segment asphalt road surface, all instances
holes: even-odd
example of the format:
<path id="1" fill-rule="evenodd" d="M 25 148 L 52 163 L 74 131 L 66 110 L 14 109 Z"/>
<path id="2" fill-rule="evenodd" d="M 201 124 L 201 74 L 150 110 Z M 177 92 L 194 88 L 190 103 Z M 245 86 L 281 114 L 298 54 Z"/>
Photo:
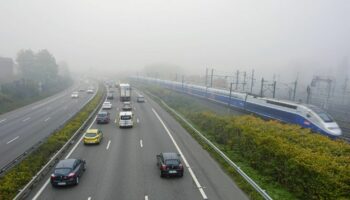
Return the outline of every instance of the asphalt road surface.
<path id="1" fill-rule="evenodd" d="M 49 135 L 56 129 L 60 127 L 63 123 L 80 110 L 85 103 L 95 95 L 84 92 L 79 92 L 79 99 L 71 99 L 71 93 L 81 88 L 87 89 L 90 84 L 84 82 L 74 84 L 73 86 L 57 94 L 37 102 L 1 115 L 0 116 L 0 166 L 1 168 L 13 160 L 35 144 Z"/>
<path id="2" fill-rule="evenodd" d="M 112 102 L 114 107 L 110 111 L 112 119 L 110 124 L 102 125 L 97 125 L 95 121 L 91 124 L 91 128 L 100 128 L 104 134 L 104 138 L 100 145 L 84 145 L 81 140 L 73 147 L 66 157 L 73 158 L 81 158 L 87 161 L 87 169 L 81 178 L 79 185 L 59 188 L 53 188 L 49 182 L 49 175 L 34 189 L 28 199 L 64 199 L 87 200 L 102 199 L 135 200 L 140 199 L 151 200 L 176 199 L 187 200 L 202 199 L 206 198 L 219 200 L 240 199 L 248 199 L 246 195 L 239 189 L 231 179 L 199 144 L 182 128 L 180 124 L 148 97 L 145 103 L 136 103 L 133 96 L 132 103 L 134 115 L 134 128 L 121 129 L 114 123 L 115 117 L 121 108 L 122 104 L 116 97 Z M 184 176 L 180 178 L 161 178 L 159 170 L 156 165 L 156 155 L 161 152 L 174 152 L 181 153 L 183 163 L 188 164 L 185 168 Z"/>

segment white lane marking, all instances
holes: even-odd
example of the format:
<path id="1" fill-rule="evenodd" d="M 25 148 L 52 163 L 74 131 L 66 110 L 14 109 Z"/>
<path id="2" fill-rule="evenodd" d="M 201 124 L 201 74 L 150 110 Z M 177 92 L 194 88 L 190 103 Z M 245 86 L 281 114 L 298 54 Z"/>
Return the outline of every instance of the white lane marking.
<path id="1" fill-rule="evenodd" d="M 108 150 L 110 146 L 111 142 L 111 140 L 109 140 L 107 145 L 106 150 Z"/>
<path id="2" fill-rule="evenodd" d="M 144 141 L 140 140 L 140 145 L 142 149 L 143 146 L 143 142 Z"/>
<path id="3" fill-rule="evenodd" d="M 18 139 L 20 137 L 18 136 L 14 138 L 6 143 L 7 144 L 9 144 L 14 141 Z"/>
<path id="4" fill-rule="evenodd" d="M 49 116 L 48 118 L 44 120 L 46 122 L 51 119 Z"/>
<path id="5" fill-rule="evenodd" d="M 4 122 L 8 119 L 5 118 L 5 119 L 0 120 L 0 123 Z"/>
<path id="6" fill-rule="evenodd" d="M 31 117 L 27 117 L 27 118 L 22 120 L 22 122 L 28 121 L 30 118 Z"/>
<path id="7" fill-rule="evenodd" d="M 39 190 L 33 198 L 32 200 L 34 200 L 38 199 L 38 198 L 47 186 L 49 184 L 50 180 L 50 178 L 48 178 L 46 182 L 44 184 Z M 65 158 L 65 159 L 69 158 L 69 157 L 81 142 L 84 137 L 84 135 L 82 135 L 78 142 L 75 145 L 68 154 Z M 93 124 L 94 124 L 97 117 L 96 116 L 88 128 L 89 130 Z"/>
<path id="8" fill-rule="evenodd" d="M 139 118 L 137 118 L 137 123 L 139 123 Z"/>
<path id="9" fill-rule="evenodd" d="M 91 197 L 88 197 L 88 200 L 91 200 Z"/>
<path id="10" fill-rule="evenodd" d="M 205 193 L 203 188 L 200 184 L 196 176 L 190 166 L 187 160 L 179 147 L 176 142 L 172 135 L 165 124 L 156 111 L 155 111 L 153 107 L 152 110 L 158 119 L 161 123 L 168 134 L 174 145 L 181 156 L 185 164 L 188 169 L 189 172 L 192 177 L 192 178 L 201 194 L 203 198 L 204 199 L 208 199 L 207 195 Z"/>
<path id="11" fill-rule="evenodd" d="M 149 200 L 148 196 L 146 194 L 145 196 L 145 200 Z"/>

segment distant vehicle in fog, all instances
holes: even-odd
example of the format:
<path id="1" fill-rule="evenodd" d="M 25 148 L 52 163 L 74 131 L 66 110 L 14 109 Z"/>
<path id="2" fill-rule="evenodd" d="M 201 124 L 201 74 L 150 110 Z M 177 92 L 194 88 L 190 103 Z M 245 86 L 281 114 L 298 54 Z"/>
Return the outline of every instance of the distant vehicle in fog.
<path id="1" fill-rule="evenodd" d="M 141 103 L 145 102 L 145 100 L 144 96 L 140 95 L 138 95 L 137 98 L 137 102 Z"/>
<path id="2" fill-rule="evenodd" d="M 111 102 L 106 101 L 106 102 L 103 103 L 102 108 L 103 109 L 111 109 L 112 107 L 112 106 Z"/>
<path id="3" fill-rule="evenodd" d="M 71 98 L 75 99 L 78 98 L 79 98 L 79 93 L 78 92 L 74 92 L 71 94 Z"/>
<path id="4" fill-rule="evenodd" d="M 110 121 L 110 116 L 109 112 L 104 111 L 100 111 L 97 115 L 97 116 L 96 120 L 97 124 L 108 124 Z"/>
<path id="5" fill-rule="evenodd" d="M 124 102 L 125 101 L 130 101 L 131 99 L 131 89 L 130 85 L 125 83 L 121 83 L 119 86 L 120 94 L 120 101 Z"/>

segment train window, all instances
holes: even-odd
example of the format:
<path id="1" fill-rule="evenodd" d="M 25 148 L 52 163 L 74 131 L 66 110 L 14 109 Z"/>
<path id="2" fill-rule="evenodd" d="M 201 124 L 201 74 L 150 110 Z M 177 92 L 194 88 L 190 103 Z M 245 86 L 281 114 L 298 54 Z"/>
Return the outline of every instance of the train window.
<path id="1" fill-rule="evenodd" d="M 309 118 L 311 118 L 311 115 L 308 113 L 306 116 Z"/>

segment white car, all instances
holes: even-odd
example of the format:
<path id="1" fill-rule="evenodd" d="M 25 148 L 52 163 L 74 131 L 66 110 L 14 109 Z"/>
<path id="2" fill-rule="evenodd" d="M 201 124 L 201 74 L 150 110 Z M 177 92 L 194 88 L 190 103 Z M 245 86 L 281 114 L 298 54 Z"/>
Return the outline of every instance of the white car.
<path id="1" fill-rule="evenodd" d="M 89 94 L 93 94 L 94 93 L 93 89 L 88 89 L 87 92 Z"/>
<path id="2" fill-rule="evenodd" d="M 79 98 L 79 93 L 78 92 L 74 92 L 71 94 L 71 98 L 76 99 L 74 98 Z"/>
<path id="3" fill-rule="evenodd" d="M 112 108 L 112 104 L 109 102 L 104 102 L 102 106 L 102 109 L 111 109 Z"/>

